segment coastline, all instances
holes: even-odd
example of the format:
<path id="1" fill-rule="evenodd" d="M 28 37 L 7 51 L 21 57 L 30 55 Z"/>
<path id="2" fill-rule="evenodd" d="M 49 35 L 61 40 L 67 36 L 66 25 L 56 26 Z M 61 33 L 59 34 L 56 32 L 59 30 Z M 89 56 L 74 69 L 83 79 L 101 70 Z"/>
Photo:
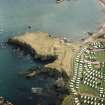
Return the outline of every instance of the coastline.
<path id="1" fill-rule="evenodd" d="M 60 71 L 64 70 L 67 74 L 68 76 L 72 76 L 73 71 L 71 66 L 72 64 L 71 59 L 73 59 L 74 55 L 79 51 L 81 44 L 80 42 L 73 42 L 71 43 L 66 40 L 61 39 L 49 36 L 48 33 L 39 32 L 33 33 L 26 33 L 23 35 L 22 35 L 15 37 L 11 38 L 8 40 L 8 44 L 11 44 L 16 46 L 21 47 L 24 49 L 22 50 L 27 49 L 27 51 L 31 54 L 34 59 L 37 59 L 41 61 L 46 62 L 47 60 L 48 64 L 45 64 L 45 67 L 48 67 L 54 69 L 54 68 L 58 70 L 59 71 Z"/>
<path id="2" fill-rule="evenodd" d="M 43 62 L 49 62 L 43 67 L 47 68 L 48 67 L 52 69 L 56 69 L 56 70 L 60 71 L 64 70 L 69 77 L 71 78 L 73 74 L 73 60 L 75 56 L 79 50 L 81 46 L 83 44 L 96 41 L 98 38 L 98 40 L 102 40 L 105 41 L 105 39 L 102 38 L 105 38 L 104 33 L 105 35 L 105 25 L 103 25 L 100 30 L 99 30 L 95 33 L 93 33 L 91 37 L 90 35 L 85 41 L 84 40 L 82 44 L 81 45 L 81 42 L 74 42 L 70 43 L 66 42 L 65 44 L 64 40 L 58 39 L 60 38 L 49 37 L 48 33 L 44 33 L 41 32 L 41 37 L 40 36 L 38 33 L 26 33 L 24 35 L 18 36 L 11 38 L 8 40 L 8 44 L 11 44 L 13 46 L 19 46 L 17 47 L 24 49 L 22 50 L 26 49 L 25 51 L 31 54 L 34 59 L 37 59 Z M 50 38 L 54 40 L 54 42 L 49 46 L 47 46 L 50 42 L 48 44 L 46 43 Z M 31 34 L 38 34 L 36 35 L 37 39 L 33 41 L 35 43 L 30 43 L 34 38 L 34 36 L 34 35 L 32 35 L 32 38 L 31 36 Z M 44 37 L 42 38 L 41 43 L 35 41 L 38 40 L 39 40 L 43 35 L 44 34 Z M 58 50 L 56 50 L 56 46 L 57 48 L 61 48 Z M 29 36 L 30 37 L 33 39 L 30 39 L 28 40 Z M 38 46 L 33 46 L 32 44 L 36 45 Z M 38 49 L 38 48 L 40 44 L 40 49 Z M 59 44 L 62 44 L 60 47 Z M 43 46 L 45 46 L 44 48 L 43 50 Z M 53 50 L 51 49 L 49 48 L 53 48 Z M 56 51 L 52 51 L 55 49 Z M 48 40 L 46 39 L 47 37 L 48 39 Z M 26 37 L 26 41 L 25 39 Z M 21 37 L 22 36 L 24 37 Z M 78 44 L 80 45 L 77 45 Z M 64 55 L 61 55 L 62 54 Z"/>
<path id="3" fill-rule="evenodd" d="M 39 73 L 37 74 L 43 73 L 48 74 L 49 71 L 50 75 L 54 70 L 58 71 L 63 73 L 62 71 L 63 69 L 64 73 L 66 72 L 67 77 L 69 77 L 67 81 L 68 84 L 70 82 L 74 74 L 74 71 L 75 67 L 73 67 L 73 63 L 74 63 L 75 56 L 79 56 L 76 54 L 81 53 L 78 51 L 82 50 L 82 47 L 87 47 L 86 43 L 87 44 L 94 42 L 100 40 L 102 41 L 103 39 L 102 37 L 96 36 L 99 34 L 95 34 L 91 36 L 90 37 L 90 38 L 94 38 L 94 40 L 87 40 L 87 41 L 85 44 L 84 42 L 82 43 L 83 44 L 74 42 L 70 43 L 64 41 L 66 40 L 61 40 L 61 39 L 49 36 L 48 33 L 44 33 L 42 32 L 38 33 L 34 32 L 35 33 L 26 33 L 22 35 L 13 37 L 8 40 L 8 44 L 11 44 L 12 46 L 16 46 L 20 48 L 21 48 L 22 46 L 23 50 L 28 48 L 28 53 L 30 50 L 31 49 L 33 53 L 33 54 L 37 55 L 36 56 L 39 55 L 41 61 L 43 61 L 43 62 L 47 60 L 47 56 L 50 55 L 54 56 L 57 55 L 57 58 L 52 62 L 44 65 L 44 68 L 46 69 L 41 68 L 44 69 Z M 61 104 L 65 105 L 63 101 L 64 100 L 68 97 L 67 93 L 66 95 L 64 95 L 59 98 L 60 100 L 60 105 L 62 101 L 63 103 Z M 32 74 L 32 72 L 25 75 L 29 77 L 33 76 L 34 71 Z M 70 98 L 72 101 L 72 95 L 70 92 Z M 43 56 L 46 55 L 46 59 L 43 59 Z M 54 77 L 54 73 L 52 77 L 53 79 Z M 61 61 L 62 61 L 62 66 L 61 64 L 60 60 Z M 48 71 L 45 70 L 48 68 Z M 40 40 L 37 39 L 41 38 L 40 39 Z M 68 101 L 68 100 L 69 99 L 65 100 Z M 34 55 L 32 55 L 33 56 L 34 58 Z M 53 72 L 56 73 L 58 72 Z M 60 92 L 63 90 L 59 91 Z M 35 71 L 37 71 L 36 69 Z M 104 40 L 105 42 L 105 39 Z M 61 58 L 62 56 L 62 59 Z M 35 74 L 36 76 L 36 73 Z M 65 80 L 65 77 L 64 78 Z M 68 91 L 68 88 L 67 89 Z"/>

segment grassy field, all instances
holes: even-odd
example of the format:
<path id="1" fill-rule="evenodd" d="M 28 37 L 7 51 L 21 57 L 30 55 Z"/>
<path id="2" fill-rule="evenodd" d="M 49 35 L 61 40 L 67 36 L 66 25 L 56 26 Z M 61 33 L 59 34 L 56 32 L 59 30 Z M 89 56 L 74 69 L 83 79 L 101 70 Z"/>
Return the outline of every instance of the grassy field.
<path id="1" fill-rule="evenodd" d="M 105 51 L 101 52 L 97 52 L 96 55 L 96 59 L 97 61 L 101 61 L 101 62 L 105 61 Z"/>
<path id="2" fill-rule="evenodd" d="M 102 85 L 105 90 L 105 82 L 102 82 Z"/>
<path id="3" fill-rule="evenodd" d="M 98 95 L 98 93 L 97 89 L 95 89 L 83 84 L 80 84 L 80 93 L 85 94 L 96 96 Z"/>
<path id="4" fill-rule="evenodd" d="M 74 105 L 73 101 L 73 97 L 74 96 L 70 95 L 66 97 L 65 98 L 61 105 Z"/>

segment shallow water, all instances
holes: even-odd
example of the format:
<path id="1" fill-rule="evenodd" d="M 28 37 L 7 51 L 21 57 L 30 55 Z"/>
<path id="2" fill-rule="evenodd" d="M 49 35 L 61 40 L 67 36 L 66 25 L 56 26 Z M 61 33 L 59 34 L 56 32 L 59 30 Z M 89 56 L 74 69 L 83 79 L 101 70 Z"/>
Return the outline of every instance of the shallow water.
<path id="1" fill-rule="evenodd" d="M 55 0 L 0 0 L 0 41 L 5 41 L 9 37 L 11 37 L 17 34 L 26 32 L 26 31 L 39 31 L 48 32 L 51 34 L 58 36 L 65 36 L 74 39 L 79 39 L 84 36 L 84 32 L 92 31 L 96 31 L 99 25 L 102 23 L 104 14 L 102 13 L 102 9 L 98 3 L 96 1 L 98 0 L 74 0 L 62 2 L 61 4 L 56 4 Z M 39 96 L 33 95 L 31 92 L 31 87 L 44 87 L 42 88 L 50 87 L 54 81 L 52 79 L 48 80 L 44 80 L 43 77 L 37 77 L 31 80 L 27 80 L 24 78 L 18 75 L 18 71 L 23 71 L 32 66 L 40 65 L 40 62 L 35 62 L 28 56 L 19 56 L 19 54 L 14 53 L 10 46 L 5 49 L 0 48 L 0 95 L 5 97 L 9 100 L 16 103 L 16 105 L 36 105 L 34 104 L 38 102 Z M 27 28 L 30 24 L 33 28 L 30 30 Z M 49 100 L 48 97 L 43 97 L 44 99 Z"/>

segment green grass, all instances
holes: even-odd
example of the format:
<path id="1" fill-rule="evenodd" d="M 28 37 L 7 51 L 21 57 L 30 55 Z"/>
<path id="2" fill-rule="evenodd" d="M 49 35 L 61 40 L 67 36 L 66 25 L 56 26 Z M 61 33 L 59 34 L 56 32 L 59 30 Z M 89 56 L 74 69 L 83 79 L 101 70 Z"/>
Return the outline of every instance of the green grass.
<path id="1" fill-rule="evenodd" d="M 93 88 L 89 86 L 82 84 L 80 84 L 80 88 L 79 91 L 81 94 L 88 95 L 97 96 L 98 94 L 98 89 Z M 74 96 L 70 95 L 66 97 L 65 97 L 61 105 L 74 105 L 73 101 L 73 97 Z M 105 62 L 105 51 L 101 51 L 103 52 L 97 52 L 96 55 L 96 60 L 100 62 Z M 102 87 L 105 88 L 105 82 L 103 82 L 100 80 L 97 81 L 100 83 L 102 83 Z M 104 68 L 101 69 L 104 74 L 105 72 L 105 65 Z M 94 65 L 93 64 L 93 68 L 96 69 Z M 88 105 L 86 104 L 80 104 L 83 105 Z M 85 71 L 84 69 L 83 72 Z M 74 68 L 74 65 L 73 66 Z"/>
<path id="2" fill-rule="evenodd" d="M 80 93 L 94 95 L 92 96 L 97 96 L 98 94 L 96 93 L 98 93 L 97 89 L 95 89 L 83 84 L 80 84 Z"/>
<path id="3" fill-rule="evenodd" d="M 73 97 L 74 96 L 70 95 L 66 97 L 65 97 L 61 105 L 74 105 L 73 101 Z"/>
<path id="4" fill-rule="evenodd" d="M 105 61 L 105 51 L 101 51 L 103 52 L 97 52 L 96 55 L 96 59 L 97 61 L 101 61 L 101 62 Z"/>
<path id="5" fill-rule="evenodd" d="M 73 101 L 73 96 L 71 95 L 69 95 L 65 97 L 61 105 L 75 105 Z M 83 105 L 89 105 L 87 104 L 80 104 Z"/>
<path id="6" fill-rule="evenodd" d="M 102 69 L 103 74 L 105 74 L 105 64 L 104 67 Z"/>
<path id="7" fill-rule="evenodd" d="M 105 90 L 105 82 L 102 82 L 102 85 Z"/>

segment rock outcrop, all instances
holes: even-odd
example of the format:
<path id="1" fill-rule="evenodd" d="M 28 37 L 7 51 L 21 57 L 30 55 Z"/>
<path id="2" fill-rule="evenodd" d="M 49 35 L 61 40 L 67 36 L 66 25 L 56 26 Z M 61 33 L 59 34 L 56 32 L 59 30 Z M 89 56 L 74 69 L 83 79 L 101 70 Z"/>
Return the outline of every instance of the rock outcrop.
<path id="1" fill-rule="evenodd" d="M 45 62 L 48 61 L 48 64 L 44 65 L 46 66 L 44 67 L 55 68 L 60 71 L 63 70 L 70 76 L 71 75 L 73 70 L 72 71 L 73 67 L 73 57 L 74 57 L 76 53 L 79 49 L 81 45 L 81 44 L 77 42 L 73 43 L 70 43 L 66 42 L 62 39 L 57 38 L 49 36 L 48 33 L 38 32 L 34 32 L 36 33 L 25 33 L 24 35 L 20 35 L 9 39 L 8 42 L 8 43 L 16 46 L 21 47 L 25 50 L 26 50 L 32 55 L 34 59 L 38 59 Z"/>
<path id="2" fill-rule="evenodd" d="M 0 97 L 0 105 L 13 105 L 11 102 L 7 101 L 1 96 Z"/>

